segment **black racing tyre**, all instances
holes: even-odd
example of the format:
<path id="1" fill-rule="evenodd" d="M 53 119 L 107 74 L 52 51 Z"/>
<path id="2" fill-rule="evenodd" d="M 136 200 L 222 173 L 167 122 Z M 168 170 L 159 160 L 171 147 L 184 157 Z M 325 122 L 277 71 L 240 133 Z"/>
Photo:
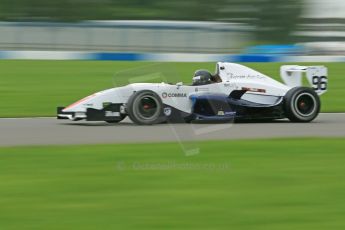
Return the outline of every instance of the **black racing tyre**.
<path id="1" fill-rule="evenodd" d="M 127 111 L 128 115 L 133 122 L 140 125 L 150 125 L 165 122 L 165 117 L 163 114 L 163 105 L 161 99 L 155 92 L 148 90 L 139 91 L 134 93 L 129 99 L 127 103 Z"/>
<path id="2" fill-rule="evenodd" d="M 290 89 L 284 97 L 285 101 L 284 106 L 286 116 L 290 121 L 297 122 L 309 122 L 315 119 L 319 113 L 321 104 L 319 97 L 312 88 L 304 87 L 296 87 L 291 89 Z"/>

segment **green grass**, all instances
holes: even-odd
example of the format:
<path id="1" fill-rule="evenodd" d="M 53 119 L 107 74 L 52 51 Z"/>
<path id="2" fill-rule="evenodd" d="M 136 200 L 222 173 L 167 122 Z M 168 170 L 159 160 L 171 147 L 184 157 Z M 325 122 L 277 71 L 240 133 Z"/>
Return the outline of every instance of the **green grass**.
<path id="1" fill-rule="evenodd" d="M 221 229 L 262 229 L 266 230 L 287 229 L 333 229 L 345 229 L 345 202 L 344 198 L 345 182 L 345 168 L 344 139 L 296 139 L 284 140 L 269 140 L 241 141 L 225 141 L 197 143 L 202 151 L 199 155 L 185 157 L 177 143 L 122 145 L 58 146 L 48 147 L 18 147 L 0 148 L 0 230 L 17 229 L 74 229 Z"/>
<path id="2" fill-rule="evenodd" d="M 55 116 L 55 107 L 68 105 L 81 98 L 97 91 L 129 83 L 128 79 L 136 81 L 167 81 L 172 82 L 183 81 L 187 83 L 191 83 L 191 77 L 195 70 L 201 68 L 213 71 L 215 67 L 215 63 L 156 63 L 134 62 L 110 62 L 88 61 L 6 61 L 2 60 L 0 63 L 0 88 L 1 96 L 0 117 L 46 116 Z M 344 92 L 345 84 L 345 79 L 343 75 L 345 71 L 345 65 L 342 63 L 327 63 L 326 65 L 329 69 L 329 91 L 322 98 L 322 111 L 327 112 L 345 112 L 345 96 Z M 248 65 L 273 77 L 278 78 L 279 74 L 279 68 L 282 63 L 249 63 Z M 133 76 L 139 76 L 144 74 L 146 79 L 133 79 Z M 151 73 L 161 73 L 159 75 Z"/>

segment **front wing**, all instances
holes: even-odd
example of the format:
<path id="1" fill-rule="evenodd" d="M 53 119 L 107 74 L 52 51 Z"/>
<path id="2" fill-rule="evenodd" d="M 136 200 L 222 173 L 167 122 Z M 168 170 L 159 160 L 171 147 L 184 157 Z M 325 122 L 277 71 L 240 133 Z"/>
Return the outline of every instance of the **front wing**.
<path id="1" fill-rule="evenodd" d="M 122 108 L 122 104 L 109 104 L 102 109 L 100 110 L 92 108 L 88 108 L 87 107 L 86 112 L 64 112 L 65 107 L 58 107 L 57 110 L 57 119 L 81 120 L 84 119 L 88 121 L 118 121 L 122 120 L 124 116 L 121 112 Z"/>

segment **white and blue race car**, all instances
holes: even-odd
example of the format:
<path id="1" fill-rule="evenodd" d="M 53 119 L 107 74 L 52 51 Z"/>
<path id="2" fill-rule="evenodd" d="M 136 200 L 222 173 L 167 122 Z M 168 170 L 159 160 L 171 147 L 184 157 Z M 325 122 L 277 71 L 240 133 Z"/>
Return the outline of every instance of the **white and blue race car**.
<path id="1" fill-rule="evenodd" d="M 127 115 L 135 124 L 148 125 L 166 122 L 220 122 L 281 119 L 286 118 L 295 122 L 309 122 L 316 118 L 320 110 L 320 95 L 327 91 L 327 68 L 323 66 L 307 66 L 285 65 L 280 68 L 281 76 L 285 85 L 255 70 L 239 64 L 222 62 L 218 62 L 216 66 L 216 73 L 212 74 L 205 70 L 196 71 L 191 85 L 185 85 L 181 82 L 176 84 L 158 83 L 136 83 L 101 91 L 80 100 L 67 107 L 58 107 L 57 118 L 62 119 L 96 121 L 104 121 L 112 123 L 121 122 Z M 304 75 L 311 87 L 302 87 L 302 81 Z"/>

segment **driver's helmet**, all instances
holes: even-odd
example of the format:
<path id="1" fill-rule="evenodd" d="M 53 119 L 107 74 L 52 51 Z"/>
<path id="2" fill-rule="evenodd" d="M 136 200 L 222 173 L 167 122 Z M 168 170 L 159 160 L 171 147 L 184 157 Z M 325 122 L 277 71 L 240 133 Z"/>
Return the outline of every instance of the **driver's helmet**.
<path id="1" fill-rule="evenodd" d="M 193 85 L 202 85 L 209 84 L 211 83 L 212 75 L 209 71 L 205 70 L 198 70 L 194 73 L 193 80 Z"/>

